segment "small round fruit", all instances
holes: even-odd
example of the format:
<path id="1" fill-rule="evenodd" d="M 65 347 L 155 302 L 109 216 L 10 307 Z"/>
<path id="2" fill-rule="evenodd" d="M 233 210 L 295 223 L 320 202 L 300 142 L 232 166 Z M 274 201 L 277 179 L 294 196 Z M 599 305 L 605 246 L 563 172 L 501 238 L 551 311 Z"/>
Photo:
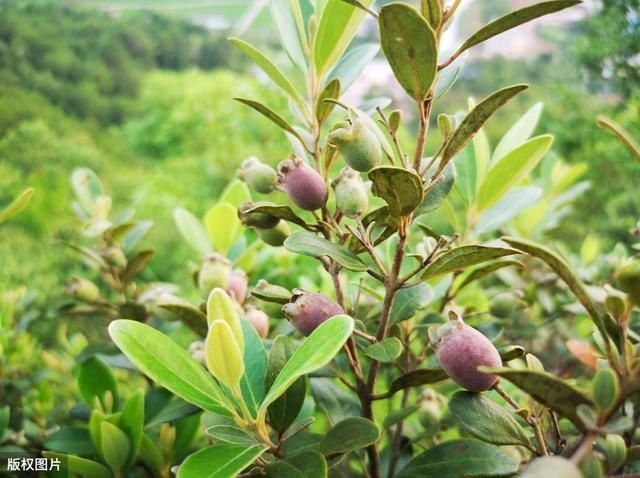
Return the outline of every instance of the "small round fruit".
<path id="1" fill-rule="evenodd" d="M 582 478 L 583 476 L 579 469 L 570 461 L 564 458 L 557 456 L 545 456 L 534 460 L 528 465 L 521 476 L 521 478 Z"/>
<path id="2" fill-rule="evenodd" d="M 502 361 L 497 350 L 490 340 L 477 330 L 465 324 L 458 315 L 457 318 L 440 327 L 436 333 L 434 345 L 442 368 L 457 384 L 468 390 L 478 392 L 492 388 L 498 380 L 497 376 L 478 371 L 479 365 L 494 368 L 502 367 Z"/>
<path id="3" fill-rule="evenodd" d="M 264 312 L 258 309 L 251 307 L 246 312 L 245 316 L 247 320 L 251 323 L 261 337 L 265 339 L 268 335 L 269 329 L 269 319 L 268 315 Z"/>
<path id="4" fill-rule="evenodd" d="M 255 231 L 266 244 L 276 247 L 282 246 L 285 240 L 291 233 L 290 228 L 287 223 L 283 221 L 279 221 L 279 222 L 274 228 L 268 229 L 255 229 Z"/>
<path id="5" fill-rule="evenodd" d="M 374 132 L 369 129 L 361 119 L 357 118 L 350 124 L 341 123 L 330 132 L 328 136 L 328 141 L 338 149 L 347 164 L 356 171 L 366 172 L 379 165 L 382 159 L 382 149 L 378 140 Z"/>
<path id="6" fill-rule="evenodd" d="M 234 269 L 229 272 L 228 283 L 226 290 L 229 295 L 237 302 L 241 304 L 245 301 L 247 294 L 248 282 L 248 278 L 245 272 L 238 269 Z"/>
<path id="7" fill-rule="evenodd" d="M 74 277 L 67 285 L 65 289 L 66 293 L 82 301 L 91 302 L 97 301 L 100 297 L 100 292 L 96 284 L 87 279 L 79 277 Z"/>
<path id="8" fill-rule="evenodd" d="M 337 207 L 345 216 L 353 218 L 359 217 L 367 210 L 368 204 L 368 196 L 366 188 L 362 179 L 359 173 L 348 167 L 344 167 L 339 176 L 331 183 L 335 193 Z"/>
<path id="9" fill-rule="evenodd" d="M 280 162 L 279 169 L 280 181 L 286 193 L 295 204 L 302 209 L 312 211 L 322 208 L 326 204 L 328 197 L 328 191 L 326 183 L 319 173 L 300 158 L 291 158 Z"/>
<path id="10" fill-rule="evenodd" d="M 627 293 L 630 302 L 637 306 L 640 306 L 640 261 L 635 260 L 620 267 L 616 273 L 616 278 L 620 289 Z"/>
<path id="11" fill-rule="evenodd" d="M 198 286 L 202 293 L 207 294 L 215 287 L 226 289 L 229 282 L 229 276 L 231 269 L 231 262 L 223 256 L 217 253 L 212 253 L 205 258 L 198 272 L 197 283 L 198 281 Z"/>
<path id="12" fill-rule="evenodd" d="M 243 161 L 240 169 L 238 170 L 237 175 L 241 180 L 245 181 L 250 188 L 259 193 L 266 194 L 270 193 L 277 187 L 277 173 L 273 168 L 263 163 L 255 157 L 251 157 Z"/>
<path id="13" fill-rule="evenodd" d="M 324 295 L 298 289 L 294 289 L 291 301 L 282 307 L 282 311 L 296 329 L 301 333 L 306 336 L 310 335 L 318 326 L 328 319 L 336 315 L 344 314 L 342 307 Z"/>

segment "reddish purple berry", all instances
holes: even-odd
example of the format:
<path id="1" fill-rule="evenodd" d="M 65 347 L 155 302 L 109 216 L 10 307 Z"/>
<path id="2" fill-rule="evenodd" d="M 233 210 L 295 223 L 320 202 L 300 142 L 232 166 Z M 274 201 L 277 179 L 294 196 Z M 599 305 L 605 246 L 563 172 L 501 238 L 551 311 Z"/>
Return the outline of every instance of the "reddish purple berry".
<path id="1" fill-rule="evenodd" d="M 344 314 L 344 310 L 336 303 L 324 295 L 298 289 L 294 289 L 292 298 L 289 303 L 285 304 L 282 308 L 283 312 L 297 330 L 306 336 L 310 335 L 319 325 L 328 319 L 336 315 Z"/>
<path id="2" fill-rule="evenodd" d="M 326 183 L 320 174 L 306 163 L 299 158 L 293 158 L 280 162 L 279 169 L 280 181 L 286 193 L 297 206 L 303 209 L 311 211 L 322 208 L 326 204 L 328 196 L 328 189 Z"/>

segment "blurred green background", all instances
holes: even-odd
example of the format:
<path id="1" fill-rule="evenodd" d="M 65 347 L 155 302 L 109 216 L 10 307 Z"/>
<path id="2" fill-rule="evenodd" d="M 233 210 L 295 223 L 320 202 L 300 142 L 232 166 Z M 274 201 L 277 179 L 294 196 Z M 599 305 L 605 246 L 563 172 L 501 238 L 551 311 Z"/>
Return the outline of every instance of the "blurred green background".
<path id="1" fill-rule="evenodd" d="M 271 26 L 267 0 L 209 1 L 26 1 L 0 1 L 0 204 L 4 204 L 28 185 L 37 189 L 29 208 L 0 230 L 0 287 L 23 285 L 40 292 L 41 301 L 54 300 L 68 278 L 80 265 L 60 242 L 77 237 L 80 226 L 71 209 L 70 173 L 76 166 L 90 166 L 101 176 L 117 208 L 136 207 L 137 217 L 155 221 L 149 244 L 158 250 L 151 268 L 152 279 L 189 284 L 189 272 L 184 264 L 191 255 L 177 235 L 171 216 L 174 206 L 185 206 L 199 216 L 211 205 L 240 162 L 251 154 L 274 164 L 290 153 L 287 141 L 275 127 L 231 99 L 235 96 L 258 98 L 282 112 L 285 100 L 225 40 L 230 35 L 242 36 L 277 55 L 278 38 Z M 594 231 L 609 248 L 632 239 L 628 232 L 640 215 L 640 201 L 636 188 L 640 180 L 640 168 L 630 160 L 622 146 L 595 125 L 595 114 L 607 114 L 640 138 L 640 0 L 592 1 L 494 40 L 473 51 L 459 81 L 439 109 L 451 113 L 465 109 L 468 97 L 481 98 L 507 84 L 529 82 L 533 87 L 493 118 L 486 127 L 493 143 L 537 100 L 546 104 L 538 131 L 555 134 L 554 153 L 570 163 L 587 162 L 590 187 L 552 235 L 578 248 L 588 231 Z M 448 41 L 452 48 L 486 20 L 534 2 L 515 0 L 464 1 L 460 21 L 451 28 Z M 380 61 L 365 71 L 364 78 L 348 92 L 348 98 L 391 96 L 401 108 L 406 100 Z M 356 42 L 376 33 L 369 22 Z"/>

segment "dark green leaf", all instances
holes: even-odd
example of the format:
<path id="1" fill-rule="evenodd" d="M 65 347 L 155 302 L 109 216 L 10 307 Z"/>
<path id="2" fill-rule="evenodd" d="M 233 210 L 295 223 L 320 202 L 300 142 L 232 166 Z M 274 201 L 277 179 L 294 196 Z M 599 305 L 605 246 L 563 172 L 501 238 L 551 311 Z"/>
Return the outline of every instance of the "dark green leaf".
<path id="1" fill-rule="evenodd" d="M 580 429 L 584 431 L 584 426 L 576 411 L 576 407 L 582 404 L 593 405 L 592 401 L 580 391 L 571 386 L 549 373 L 529 370 L 520 370 L 508 368 L 492 369 L 485 367 L 480 368 L 484 372 L 498 375 L 513 383 L 543 405 L 556 411 L 567 418 Z"/>
<path id="2" fill-rule="evenodd" d="M 418 208 L 423 201 L 424 193 L 422 180 L 418 174 L 413 171 L 398 167 L 392 166 L 380 166 L 371 170 L 368 175 L 373 184 L 372 189 L 373 194 L 383 199 L 389 205 L 389 214 L 394 218 L 404 217 L 410 214 Z"/>
<path id="3" fill-rule="evenodd" d="M 143 270 L 153 257 L 155 251 L 151 250 L 145 250 L 140 252 L 128 261 L 126 268 L 124 272 L 123 280 L 126 284 L 131 281 Z"/>
<path id="4" fill-rule="evenodd" d="M 391 314 L 391 325 L 414 317 L 417 312 L 427 306 L 433 299 L 433 289 L 427 284 L 421 283 L 414 286 L 400 289 L 396 295 Z"/>
<path id="5" fill-rule="evenodd" d="M 581 3 L 581 0 L 560 0 L 556 1 L 547 1 L 511 12 L 493 21 L 483 27 L 464 42 L 462 46 L 456 51 L 456 56 L 462 52 L 486 40 L 534 19 L 548 14 L 556 12 Z"/>
<path id="6" fill-rule="evenodd" d="M 382 48 L 396 78 L 405 91 L 415 100 L 420 103 L 426 98 L 434 83 L 437 71 L 437 62 L 438 50 L 436 37 L 434 31 L 424 18 L 411 6 L 401 3 L 392 3 L 381 7 L 378 19 Z"/>
<path id="7" fill-rule="evenodd" d="M 597 126 L 608 131 L 616 137 L 618 141 L 626 147 L 632 155 L 632 156 L 636 161 L 640 162 L 640 146 L 626 130 L 620 125 L 609 118 L 601 115 L 596 118 Z"/>
<path id="8" fill-rule="evenodd" d="M 132 450 L 130 441 L 126 434 L 117 426 L 107 421 L 103 421 L 100 425 L 101 428 L 100 453 L 104 460 L 112 470 L 115 476 L 119 476 L 124 468 Z"/>
<path id="9" fill-rule="evenodd" d="M 442 9 L 441 5 L 440 0 L 421 0 L 421 7 L 422 15 L 426 18 L 433 29 L 436 30 L 440 25 L 442 18 Z"/>
<path id="10" fill-rule="evenodd" d="M 509 412 L 484 395 L 477 393 L 465 391 L 461 391 L 454 394 L 449 403 L 450 412 L 460 423 L 463 430 L 473 436 L 485 442 L 501 445 L 521 445 L 532 448 L 527 435 L 512 413 Z"/>
<path id="11" fill-rule="evenodd" d="M 289 133 L 299 140 L 304 147 L 307 147 L 300 133 L 283 118 L 271 109 L 256 101 L 242 98 L 233 98 L 236 100 L 254 109 L 269 119 L 283 130 Z"/>
<path id="12" fill-rule="evenodd" d="M 158 424 L 169 422 L 174 422 L 182 418 L 196 414 L 200 412 L 200 408 L 193 405 L 179 398 L 175 397 L 145 424 L 148 426 L 152 426 Z"/>
<path id="13" fill-rule="evenodd" d="M 418 369 L 407 373 L 399 377 L 392 381 L 389 391 L 384 395 L 391 395 L 400 390 L 411 387 L 418 386 L 440 382 L 446 380 L 449 376 L 441 369 Z"/>
<path id="14" fill-rule="evenodd" d="M 509 476 L 517 473 L 519 462 L 498 447 L 477 440 L 467 439 L 460 439 L 442 443 L 431 448 L 425 452 L 415 457 L 401 472 L 397 477 L 402 478 L 465 478 Z"/>
<path id="15" fill-rule="evenodd" d="M 258 213 L 263 213 L 298 225 L 308 230 L 312 231 L 318 229 L 314 226 L 306 223 L 303 219 L 296 215 L 290 207 L 285 205 L 278 205 L 265 201 L 261 201 L 259 202 L 254 202 L 244 208 L 243 209 L 243 214 Z"/>
<path id="16" fill-rule="evenodd" d="M 264 385 L 267 367 L 267 356 L 263 342 L 256 330 L 246 319 L 241 319 L 241 323 L 244 337 L 244 374 L 241 380 L 241 388 L 242 394 L 249 409 L 252 413 L 256 412 L 264 396 Z"/>
<path id="17" fill-rule="evenodd" d="M 127 466 L 132 466 L 138 457 L 142 439 L 143 433 L 145 413 L 144 410 L 144 396 L 142 390 L 139 390 L 128 399 L 123 408 L 120 420 L 120 426 L 129 438 L 131 447 L 131 451 L 127 461 Z"/>
<path id="18" fill-rule="evenodd" d="M 421 407 L 418 405 L 414 405 L 406 407 L 390 412 L 385 418 L 383 424 L 383 428 L 388 428 L 404 420 L 411 415 L 417 411 Z"/>
<path id="19" fill-rule="evenodd" d="M 429 184 L 425 190 L 424 199 L 416 214 L 423 214 L 438 209 L 453 187 L 457 176 L 455 165 L 453 162 L 449 162 L 441 172 L 441 177 L 434 179 L 435 183 Z M 435 172 L 435 164 L 430 170 L 432 173 Z M 428 171 L 426 174 L 427 178 L 431 176 Z"/>
<path id="20" fill-rule="evenodd" d="M 69 454 L 84 455 L 89 455 L 95 453 L 94 446 L 89 431 L 86 427 L 73 426 L 69 427 L 64 427 L 51 434 L 46 440 L 44 444 L 45 448 L 52 451 Z"/>
<path id="21" fill-rule="evenodd" d="M 42 453 L 45 458 L 54 459 L 59 459 L 63 467 L 64 468 L 84 478 L 112 478 L 112 473 L 107 467 L 97 462 L 76 456 L 59 453 L 45 452 Z"/>
<path id="22" fill-rule="evenodd" d="M 201 449 L 187 457 L 178 469 L 177 478 L 234 478 L 264 453 L 266 447 L 262 445 L 255 445 L 251 446 L 232 444 L 226 444 L 224 445 L 216 445 Z"/>
<path id="23" fill-rule="evenodd" d="M 203 338 L 207 335 L 208 329 L 206 315 L 198 308 L 185 302 L 186 303 L 170 303 L 160 304 L 159 307 L 167 310 L 174 314 L 177 318 Z"/>
<path id="24" fill-rule="evenodd" d="M 97 396 L 103 411 L 110 412 L 115 411 L 118 406 L 119 395 L 115 378 L 109 367 L 97 357 L 93 356 L 81 363 L 78 368 L 78 374 L 77 378 L 79 390 L 89 407 L 95 407 L 95 401 Z M 110 403 L 105 402 L 107 393 L 111 395 Z"/>
<path id="25" fill-rule="evenodd" d="M 212 437 L 215 441 L 232 444 L 247 445 L 252 445 L 257 444 L 255 439 L 247 434 L 245 431 L 238 427 L 227 425 L 214 425 L 206 429 L 205 433 Z"/>
<path id="26" fill-rule="evenodd" d="M 339 245 L 311 233 L 302 231 L 294 233 L 285 240 L 284 244 L 287 249 L 293 252 L 319 258 L 325 256 L 330 258 L 342 266 L 349 270 L 362 272 L 367 270 L 368 266 L 351 251 Z"/>
<path id="27" fill-rule="evenodd" d="M 319 452 L 308 450 L 288 456 L 283 460 L 276 461 L 267 467 L 266 471 L 269 478 L 326 478 L 327 474 L 327 464 L 325 459 Z"/>
<path id="28" fill-rule="evenodd" d="M 362 417 L 350 417 L 341 421 L 329 430 L 320 443 L 319 450 L 326 456 L 328 456 L 345 453 L 365 447 L 377 441 L 380 434 L 378 427 L 371 421 Z"/>
<path id="29" fill-rule="evenodd" d="M 424 280 L 446 274 L 491 260 L 501 257 L 519 253 L 514 249 L 499 247 L 493 247 L 477 245 L 464 245 L 445 252 L 437 257 L 435 261 L 425 269 L 422 278 Z"/>
<path id="30" fill-rule="evenodd" d="M 365 350 L 365 354 L 369 357 L 377 361 L 385 363 L 392 362 L 399 357 L 403 349 L 402 343 L 396 337 L 390 337 L 378 343 L 368 346 Z"/>

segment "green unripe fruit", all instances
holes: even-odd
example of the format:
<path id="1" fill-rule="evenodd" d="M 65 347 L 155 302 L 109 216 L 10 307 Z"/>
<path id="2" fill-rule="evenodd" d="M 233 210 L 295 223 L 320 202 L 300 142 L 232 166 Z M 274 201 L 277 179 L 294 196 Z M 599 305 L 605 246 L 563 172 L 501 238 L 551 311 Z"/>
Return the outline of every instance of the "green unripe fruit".
<path id="1" fill-rule="evenodd" d="M 238 208 L 238 217 L 243 224 L 247 227 L 254 227 L 260 229 L 270 229 L 276 226 L 280 220 L 278 217 L 265 213 L 259 212 L 251 212 L 251 210 L 255 205 L 250 202 L 245 202 Z"/>
<path id="2" fill-rule="evenodd" d="M 430 399 L 426 399 L 421 402 L 420 407 L 417 412 L 418 421 L 426 430 L 438 425 L 442 417 L 442 408 L 435 397 Z"/>
<path id="3" fill-rule="evenodd" d="M 110 265 L 121 268 L 126 266 L 127 260 L 123 251 L 119 246 L 112 245 L 107 247 L 101 251 L 101 255 Z"/>
<path id="4" fill-rule="evenodd" d="M 216 253 L 212 253 L 205 258 L 198 272 L 197 282 L 199 288 L 203 294 L 208 294 L 212 289 L 217 288 L 226 289 L 229 283 L 229 277 L 231 270 L 231 265 L 230 261 L 221 255 Z"/>
<path id="5" fill-rule="evenodd" d="M 344 167 L 337 178 L 331 183 L 335 193 L 337 207 L 345 216 L 353 218 L 359 217 L 368 209 L 368 196 L 366 188 L 362 179 L 359 173 L 348 167 Z"/>
<path id="6" fill-rule="evenodd" d="M 570 461 L 564 458 L 557 456 L 545 456 L 534 460 L 530 463 L 522 474 L 520 478 L 548 478 L 552 477 L 557 478 L 582 478 L 582 474 L 578 468 Z"/>
<path id="7" fill-rule="evenodd" d="M 66 292 L 76 298 L 88 302 L 93 302 L 100 299 L 100 292 L 97 286 L 91 281 L 87 279 L 78 277 L 74 277 L 67 285 L 65 289 Z"/>
<path id="8" fill-rule="evenodd" d="M 263 242 L 269 245 L 276 247 L 282 246 L 285 240 L 291 233 L 290 228 L 287 223 L 283 221 L 279 221 L 279 222 L 274 228 L 268 229 L 255 229 L 256 233 L 259 235 Z"/>
<path id="9" fill-rule="evenodd" d="M 605 368 L 599 368 L 594 377 L 592 386 L 593 388 L 593 395 L 594 401 L 601 411 L 606 411 L 614 404 L 618 393 L 618 381 L 616 375 L 609 367 Z"/>
<path id="10" fill-rule="evenodd" d="M 402 114 L 400 110 L 395 110 L 390 113 L 388 120 L 389 126 L 389 128 L 395 133 L 398 129 L 400 125 L 402 118 Z"/>
<path id="11" fill-rule="evenodd" d="M 351 125 L 345 126 L 341 125 L 331 131 L 328 136 L 329 143 L 333 145 L 339 150 L 348 166 L 357 171 L 366 172 L 379 165 L 382 159 L 382 149 L 378 140 L 374 132 L 369 129 L 361 119 L 356 118 Z"/>
<path id="12" fill-rule="evenodd" d="M 616 276 L 620 289 L 626 292 L 631 303 L 637 306 L 640 306 L 640 262 L 635 260 L 620 267 L 617 272 Z"/>
<path id="13" fill-rule="evenodd" d="M 250 157 L 243 162 L 240 169 L 238 170 L 237 175 L 241 180 L 245 181 L 250 188 L 259 193 L 266 194 L 270 193 L 276 188 L 277 182 L 277 174 L 275 170 L 254 157 Z"/>

